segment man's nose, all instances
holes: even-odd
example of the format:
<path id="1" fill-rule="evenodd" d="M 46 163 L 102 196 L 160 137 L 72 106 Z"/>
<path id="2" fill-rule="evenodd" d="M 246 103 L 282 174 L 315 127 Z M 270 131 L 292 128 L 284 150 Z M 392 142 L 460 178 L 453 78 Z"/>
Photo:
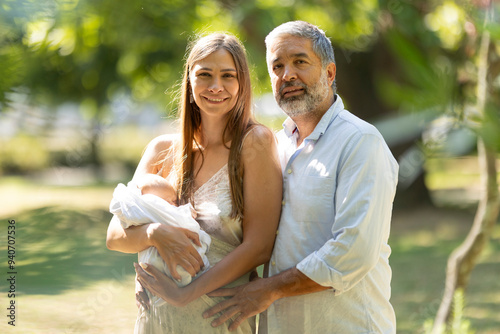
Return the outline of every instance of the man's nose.
<path id="1" fill-rule="evenodd" d="M 293 81 L 297 79 L 297 75 L 295 69 L 291 66 L 285 66 L 284 69 L 283 76 L 283 80 L 286 81 Z"/>

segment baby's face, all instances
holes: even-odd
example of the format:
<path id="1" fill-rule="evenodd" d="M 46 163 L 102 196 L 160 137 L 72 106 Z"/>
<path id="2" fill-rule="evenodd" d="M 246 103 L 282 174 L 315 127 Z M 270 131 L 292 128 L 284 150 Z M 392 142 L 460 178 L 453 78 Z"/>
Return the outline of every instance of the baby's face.
<path id="1" fill-rule="evenodd" d="M 163 199 L 172 205 L 177 206 L 177 198 L 175 190 L 171 187 L 167 187 L 163 186 L 164 187 L 157 187 L 153 189 L 150 189 L 150 193 L 151 193 Z"/>
<path id="2" fill-rule="evenodd" d="M 164 179 L 159 177 L 148 176 L 148 178 L 146 182 L 140 186 L 142 194 L 151 194 L 159 197 L 171 204 L 177 206 L 177 196 L 175 188 Z"/>
<path id="3" fill-rule="evenodd" d="M 166 201 L 172 205 L 177 206 L 177 194 L 173 186 L 165 184 L 163 188 L 163 197 Z"/>
<path id="4" fill-rule="evenodd" d="M 175 195 L 173 196 L 165 196 L 165 198 L 164 198 L 168 203 L 172 205 L 177 206 L 177 199 Z"/>

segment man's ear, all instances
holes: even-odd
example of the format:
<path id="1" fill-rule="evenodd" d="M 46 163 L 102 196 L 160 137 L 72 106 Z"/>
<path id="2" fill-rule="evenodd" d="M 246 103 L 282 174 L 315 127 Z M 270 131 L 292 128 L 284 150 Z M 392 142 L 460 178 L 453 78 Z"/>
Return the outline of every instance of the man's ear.
<path id="1" fill-rule="evenodd" d="M 333 63 L 329 63 L 326 68 L 327 73 L 327 77 L 329 86 L 331 86 L 336 76 L 336 67 L 335 63 L 331 62 Z"/>

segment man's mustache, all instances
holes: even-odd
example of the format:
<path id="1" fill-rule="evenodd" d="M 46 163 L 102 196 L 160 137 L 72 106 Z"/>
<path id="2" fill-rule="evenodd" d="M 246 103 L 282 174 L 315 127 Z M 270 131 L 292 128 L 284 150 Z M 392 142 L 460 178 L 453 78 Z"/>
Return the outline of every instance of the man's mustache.
<path id="1" fill-rule="evenodd" d="M 279 95 L 282 96 L 283 96 L 283 91 L 285 88 L 292 87 L 300 87 L 305 90 L 304 91 L 306 94 L 307 92 L 308 86 L 303 83 L 296 81 L 292 82 L 286 82 L 281 85 L 279 91 Z"/>

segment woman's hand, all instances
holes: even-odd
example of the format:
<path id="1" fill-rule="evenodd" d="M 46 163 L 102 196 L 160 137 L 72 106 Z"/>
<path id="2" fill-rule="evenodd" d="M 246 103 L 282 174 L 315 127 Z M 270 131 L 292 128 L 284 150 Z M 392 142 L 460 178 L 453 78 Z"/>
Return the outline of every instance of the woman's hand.
<path id="1" fill-rule="evenodd" d="M 191 242 L 201 247 L 198 234 L 187 229 L 169 226 L 157 223 L 159 224 L 150 224 L 147 230 L 147 234 L 152 244 L 157 250 L 162 259 L 164 260 L 173 278 L 179 281 L 181 278 L 176 269 L 178 264 L 184 268 L 191 276 L 195 276 L 203 267 L 204 263 L 200 255 L 194 247 Z"/>
<path id="2" fill-rule="evenodd" d="M 141 285 L 155 295 L 161 298 L 170 304 L 179 307 L 185 306 L 194 299 L 190 297 L 189 288 L 179 288 L 172 279 L 171 279 L 155 267 L 154 266 L 141 263 L 141 265 L 134 263 L 134 266 L 137 274 L 137 278 Z"/>
<path id="3" fill-rule="evenodd" d="M 148 310 L 150 306 L 150 301 L 145 289 L 144 288 L 139 281 L 136 273 L 135 280 L 135 290 L 136 304 L 139 309 L 141 305 L 145 310 Z"/>

